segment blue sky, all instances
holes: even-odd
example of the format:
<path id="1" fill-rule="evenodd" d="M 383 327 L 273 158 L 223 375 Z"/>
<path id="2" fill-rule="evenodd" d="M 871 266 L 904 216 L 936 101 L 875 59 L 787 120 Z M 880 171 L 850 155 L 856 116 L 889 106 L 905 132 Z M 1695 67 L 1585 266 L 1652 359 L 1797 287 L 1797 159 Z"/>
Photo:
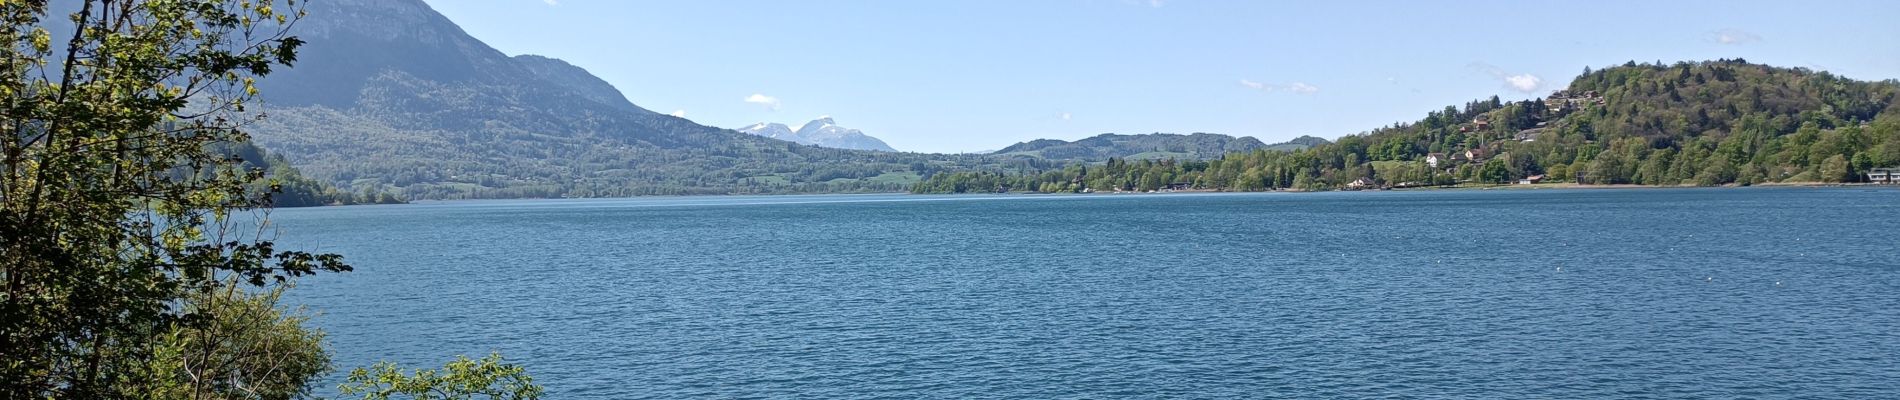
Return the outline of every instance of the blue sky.
<path id="1" fill-rule="evenodd" d="M 907 151 L 946 152 L 989 150 L 1036 138 L 1076 139 L 1102 133 L 1209 132 L 1279 141 L 1305 134 L 1333 138 L 1401 121 L 1417 120 L 1427 111 L 1493 95 L 1514 99 L 1538 96 L 1565 85 L 1587 66 L 1743 57 L 1753 62 L 1820 69 L 1863 80 L 1900 78 L 1900 2 L 1688 1 L 1365 1 L 1291 2 L 1184 0 L 739 1 L 519 0 L 427 0 L 474 36 L 509 54 L 536 54 L 565 59 L 611 82 L 637 105 L 663 113 L 679 111 L 700 124 L 736 128 L 762 121 L 796 125 L 825 114 Z"/>

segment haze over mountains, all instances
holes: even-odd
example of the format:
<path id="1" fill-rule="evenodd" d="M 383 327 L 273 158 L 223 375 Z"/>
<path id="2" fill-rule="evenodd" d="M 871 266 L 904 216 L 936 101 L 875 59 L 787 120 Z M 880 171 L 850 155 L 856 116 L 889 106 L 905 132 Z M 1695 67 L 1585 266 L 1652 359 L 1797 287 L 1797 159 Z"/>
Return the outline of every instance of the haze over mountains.
<path id="1" fill-rule="evenodd" d="M 509 57 L 473 38 L 419 0 L 332 0 L 308 3 L 308 14 L 292 32 L 307 41 L 296 65 L 259 82 L 270 118 L 252 129 L 258 142 L 287 157 L 309 176 L 354 185 L 389 185 L 411 198 L 613 196 L 649 194 L 764 193 L 822 191 L 897 191 L 916 178 L 917 170 L 970 166 L 982 162 L 953 156 L 936 157 L 818 148 L 705 126 L 635 106 L 615 88 L 583 70 L 556 59 L 528 55 Z"/>
<path id="2" fill-rule="evenodd" d="M 411 199 L 707 194 L 905 191 L 922 177 L 941 170 L 997 170 L 1038 166 L 1047 159 L 984 155 L 896 153 L 882 141 L 822 117 L 795 130 L 769 123 L 744 132 L 712 127 L 645 109 L 629 102 L 620 90 L 578 67 L 557 59 L 531 55 L 508 56 L 472 37 L 420 0 L 328 0 L 308 3 L 307 15 L 291 32 L 306 41 L 295 67 L 281 70 L 258 82 L 269 118 L 251 128 L 257 142 L 274 153 L 284 155 L 308 177 L 337 183 L 352 191 L 371 186 L 392 189 Z"/>
<path id="3" fill-rule="evenodd" d="M 822 117 L 793 130 L 785 124 L 762 123 L 735 130 L 707 126 L 635 106 L 614 86 L 565 61 L 532 55 L 508 56 L 473 38 L 420 0 L 329 0 L 312 3 L 293 33 L 306 40 L 296 65 L 259 81 L 269 118 L 251 129 L 259 144 L 287 158 L 308 177 L 342 185 L 344 189 L 387 188 L 411 199 L 904 191 L 943 171 L 975 175 L 1048 171 L 1118 159 L 1153 162 L 1143 170 L 1192 167 L 1170 162 L 1217 161 L 1239 155 L 1272 160 L 1274 169 L 1205 177 L 1204 187 L 1244 190 L 1293 187 L 1312 189 L 1341 187 L 1360 178 L 1382 183 L 1388 175 L 1435 181 L 1421 160 L 1428 154 L 1475 150 L 1488 155 L 1535 147 L 1490 177 L 1518 177 L 1588 168 L 1605 182 L 1646 182 L 1622 164 L 1598 167 L 1599 154 L 1612 139 L 1635 136 L 1647 142 L 1622 144 L 1618 149 L 1647 146 L 1697 158 L 1682 169 L 1708 161 L 1700 155 L 1741 129 L 1755 129 L 1773 139 L 1810 120 L 1823 132 L 1867 122 L 1892 104 L 1892 82 L 1858 82 L 1802 69 L 1784 70 L 1732 60 L 1674 65 L 1629 63 L 1608 74 L 1602 69 L 1570 84 L 1572 93 L 1602 92 L 1588 113 L 1539 109 L 1556 98 L 1507 105 L 1496 98 L 1428 113 L 1425 120 L 1343 137 L 1336 144 L 1310 136 L 1271 146 L 1252 138 L 1210 134 L 1103 135 L 1072 141 L 1035 139 L 988 154 L 924 154 L 895 152 L 880 140 Z M 1784 159 L 1727 158 L 1738 173 L 1717 165 L 1714 176 L 1678 171 L 1654 182 L 1742 182 L 1799 180 L 1806 176 L 1842 177 L 1898 159 L 1880 135 L 1816 154 L 1842 155 L 1851 168 L 1814 169 L 1828 159 L 1784 154 Z M 1620 80 L 1635 74 L 1675 74 L 1648 78 L 1642 85 Z M 1290 158 L 1261 157 L 1260 150 L 1301 153 Z M 1648 161 L 1648 153 L 1632 150 L 1626 162 Z M 1477 179 L 1477 165 L 1451 181 Z M 1101 181 L 1130 185 L 1128 176 Z M 1476 124 L 1479 115 L 1499 123 Z M 1735 79 L 1751 73 L 1760 79 Z"/>

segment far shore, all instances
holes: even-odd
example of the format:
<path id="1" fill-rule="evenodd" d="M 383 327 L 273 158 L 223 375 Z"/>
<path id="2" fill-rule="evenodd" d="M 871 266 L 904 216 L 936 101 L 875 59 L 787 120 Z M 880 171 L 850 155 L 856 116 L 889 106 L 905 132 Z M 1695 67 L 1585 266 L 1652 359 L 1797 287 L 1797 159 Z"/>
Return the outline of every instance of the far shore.
<path id="1" fill-rule="evenodd" d="M 1308 190 L 1286 189 L 1263 191 L 1229 191 L 1205 189 L 1191 189 L 1149 192 L 1125 191 L 1118 192 L 1066 193 L 1052 193 L 1015 191 L 1002 193 L 989 192 L 969 193 L 924 193 L 919 195 L 1039 195 L 1084 196 L 1141 195 L 1154 194 L 1247 193 L 1311 193 L 1369 191 L 1449 191 L 1504 190 L 1585 189 L 1666 189 L 1711 188 L 1786 187 L 1850 187 L 1900 189 L 1900 185 L 1883 185 L 1863 183 L 1786 182 L 1760 184 L 1745 186 L 1732 184 L 1716 186 L 1676 185 L 1663 186 L 1655 185 L 1620 184 L 1600 185 L 1560 182 L 1556 183 L 1521 184 L 1462 184 L 1446 186 L 1429 186 L 1383 189 L 1341 190 Z M 861 193 L 802 193 L 780 194 L 722 194 L 576 198 L 565 199 L 594 199 L 674 197 L 679 198 L 740 196 L 820 196 L 843 195 L 914 195 L 907 192 L 865 192 Z M 504 201 L 564 199 L 560 198 L 507 198 L 503 199 L 485 199 L 413 200 L 403 204 L 425 204 L 466 201 Z M 314 207 L 340 207 L 340 205 L 324 205 Z"/>
<path id="2" fill-rule="evenodd" d="M 1715 186 L 1683 185 L 1595 184 L 1583 184 L 1571 182 L 1558 182 L 1556 183 L 1519 184 L 1463 184 L 1448 186 L 1435 186 L 1404 188 L 1395 188 L 1391 190 L 1531 190 L 1540 189 L 1668 189 L 1691 188 L 1735 188 L 1758 187 L 1897 187 L 1893 185 L 1881 185 L 1866 183 L 1790 182 L 1765 183 L 1750 185 L 1728 184 Z"/>
<path id="3" fill-rule="evenodd" d="M 1150 192 L 1124 191 L 1077 193 L 1010 192 L 1004 193 L 961 193 L 965 194 L 1042 194 L 1065 195 L 1120 195 L 1143 194 L 1224 193 L 1312 193 L 1366 191 L 1458 191 L 1481 190 L 1532 190 L 1555 189 L 1667 189 L 1777 187 L 1844 187 L 1889 188 L 1900 189 L 1900 186 L 1865 183 L 1789 182 L 1766 183 L 1751 185 L 1730 184 L 1714 186 L 1685 185 L 1593 184 L 1582 184 L 1570 182 L 1523 184 L 1462 184 L 1443 186 L 1427 186 L 1381 189 L 1348 189 L 1314 190 L 1282 189 L 1263 191 L 1230 191 L 1203 189 L 1194 189 Z M 959 194 L 957 193 L 933 193 L 937 194 Z"/>

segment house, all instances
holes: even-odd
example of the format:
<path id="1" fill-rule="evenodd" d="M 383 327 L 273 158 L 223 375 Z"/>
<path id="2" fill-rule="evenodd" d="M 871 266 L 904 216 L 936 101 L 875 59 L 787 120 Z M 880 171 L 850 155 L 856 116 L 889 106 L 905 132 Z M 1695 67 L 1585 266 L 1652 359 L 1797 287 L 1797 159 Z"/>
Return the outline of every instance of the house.
<path id="1" fill-rule="evenodd" d="M 1487 115 L 1477 115 L 1472 121 L 1473 126 L 1474 124 L 1476 130 L 1485 130 L 1490 128 L 1488 117 Z"/>
<path id="2" fill-rule="evenodd" d="M 1601 105 L 1605 104 L 1605 100 L 1596 90 L 1585 91 L 1581 93 L 1573 93 L 1566 90 L 1557 90 L 1543 100 L 1546 108 L 1553 112 L 1561 113 L 1565 111 L 1580 108 L 1589 104 Z"/>
<path id="3" fill-rule="evenodd" d="M 1524 185 L 1528 185 L 1540 183 L 1545 179 L 1545 175 L 1535 175 L 1529 176 L 1519 180 L 1517 184 Z"/>
<path id="4" fill-rule="evenodd" d="M 1351 182 L 1346 186 L 1351 189 L 1371 189 L 1377 187 L 1377 183 L 1371 178 L 1362 177 Z"/>
<path id="5" fill-rule="evenodd" d="M 1441 164 L 1446 163 L 1449 161 L 1443 153 L 1429 153 L 1423 160 L 1432 168 L 1439 168 Z"/>
<path id="6" fill-rule="evenodd" d="M 1876 184 L 1900 184 L 1900 168 L 1872 168 L 1867 174 L 1869 182 Z"/>
<path id="7" fill-rule="evenodd" d="M 1474 148 L 1473 149 L 1469 149 L 1462 153 L 1465 159 L 1472 162 L 1482 162 L 1487 155 L 1483 148 Z"/>
<path id="8" fill-rule="evenodd" d="M 1531 142 L 1535 141 L 1538 134 L 1548 131 L 1548 128 L 1540 127 L 1536 128 L 1521 130 L 1512 137 L 1519 142 Z"/>

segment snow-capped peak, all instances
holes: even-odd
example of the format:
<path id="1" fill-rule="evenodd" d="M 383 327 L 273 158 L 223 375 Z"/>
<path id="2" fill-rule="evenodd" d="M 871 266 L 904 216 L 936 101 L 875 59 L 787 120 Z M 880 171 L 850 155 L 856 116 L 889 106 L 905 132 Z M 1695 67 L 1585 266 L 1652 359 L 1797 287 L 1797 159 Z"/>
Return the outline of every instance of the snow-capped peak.
<path id="1" fill-rule="evenodd" d="M 795 131 L 783 124 L 773 123 L 760 123 L 737 130 L 745 133 L 804 144 L 835 148 L 886 151 L 895 151 L 882 141 L 864 134 L 858 130 L 838 126 L 829 115 L 824 115 L 805 124 Z"/>

